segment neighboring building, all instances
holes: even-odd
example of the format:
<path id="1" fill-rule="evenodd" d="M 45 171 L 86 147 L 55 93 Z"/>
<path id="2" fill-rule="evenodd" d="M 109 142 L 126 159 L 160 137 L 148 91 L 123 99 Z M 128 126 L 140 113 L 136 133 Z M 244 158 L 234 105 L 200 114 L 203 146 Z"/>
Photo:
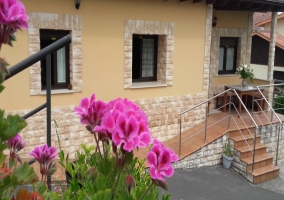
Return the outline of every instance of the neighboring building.
<path id="1" fill-rule="evenodd" d="M 132 1 L 126 0 L 89 1 L 82 0 L 79 10 L 75 8 L 74 1 L 65 0 L 55 1 L 22 0 L 30 16 L 29 30 L 17 31 L 17 40 L 13 48 L 6 46 L 2 48 L 2 55 L 12 66 L 43 48 L 52 42 L 70 33 L 72 38 L 72 44 L 53 55 L 52 102 L 52 119 L 57 121 L 58 129 L 53 122 L 52 133 L 52 144 L 57 146 L 56 129 L 61 138 L 61 145 L 64 151 L 69 152 L 73 155 L 81 143 L 93 143 L 93 138 L 79 122 L 79 117 L 74 114 L 73 109 L 83 97 L 90 97 L 92 93 L 96 93 L 97 98 L 106 101 L 119 97 L 132 99 L 148 114 L 150 127 L 154 137 L 164 140 L 171 138 L 179 133 L 179 124 L 178 113 L 224 90 L 224 84 L 240 84 L 241 80 L 235 73 L 236 68 L 243 61 L 250 64 L 251 52 L 251 41 L 253 16 L 251 11 L 284 10 L 284 2 L 245 0 L 247 1 L 199 0 L 181 1 L 175 0 L 157 0 L 153 1 L 141 0 Z M 45 65 L 39 62 L 4 83 L 6 89 L 0 94 L 1 109 L 5 109 L 9 113 L 17 113 L 22 115 L 44 103 L 45 99 L 44 71 Z M 46 142 L 46 135 L 45 110 L 27 120 L 29 125 L 22 133 L 23 137 L 27 144 L 23 154 L 27 154 L 35 146 Z M 185 121 L 187 126 L 200 122 L 195 120 L 205 115 L 205 107 L 202 107 L 192 115 L 186 116 Z M 212 28 L 212 19 L 217 16 L 217 25 Z"/>
<path id="2" fill-rule="evenodd" d="M 252 45 L 251 64 L 251 68 L 254 69 L 255 74 L 256 78 L 261 78 L 259 79 L 267 80 L 268 67 L 269 47 L 270 39 L 271 13 L 254 13 L 254 30 L 252 36 Z M 284 12 L 278 15 L 276 31 L 275 53 L 274 64 L 274 68 L 273 79 L 284 80 L 284 21 Z"/>

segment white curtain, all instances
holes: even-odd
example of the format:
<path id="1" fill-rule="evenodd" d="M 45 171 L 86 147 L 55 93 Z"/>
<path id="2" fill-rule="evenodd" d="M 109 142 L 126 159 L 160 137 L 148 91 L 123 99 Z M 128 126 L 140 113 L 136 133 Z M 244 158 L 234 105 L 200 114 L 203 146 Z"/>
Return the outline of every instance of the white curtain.
<path id="1" fill-rule="evenodd" d="M 66 81 L 66 71 L 65 54 L 65 47 L 62 48 L 57 51 L 57 79 L 58 83 L 65 83 Z"/>

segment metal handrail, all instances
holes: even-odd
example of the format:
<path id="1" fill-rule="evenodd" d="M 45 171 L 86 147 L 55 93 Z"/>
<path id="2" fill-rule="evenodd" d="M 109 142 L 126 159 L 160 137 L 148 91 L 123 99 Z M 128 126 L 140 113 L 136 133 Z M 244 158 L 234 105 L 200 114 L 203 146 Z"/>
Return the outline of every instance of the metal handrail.
<path id="1" fill-rule="evenodd" d="M 282 83 L 279 84 L 271 84 L 267 85 L 255 86 L 258 90 L 260 94 L 262 97 L 262 98 L 268 106 L 272 112 L 272 114 L 271 119 L 272 117 L 273 119 L 273 114 L 275 115 L 277 119 L 280 124 L 280 126 L 278 134 L 277 143 L 276 155 L 276 159 L 275 162 L 277 167 L 278 155 L 279 147 L 279 143 L 280 131 L 281 133 L 283 128 L 283 124 L 282 122 L 278 116 L 273 108 L 267 100 L 267 99 L 263 94 L 260 89 L 261 88 L 267 87 L 284 86 L 284 84 Z M 272 125 L 272 119 L 271 120 L 270 124 Z M 274 100 L 274 97 L 273 98 Z"/>
<path id="2" fill-rule="evenodd" d="M 46 57 L 46 103 L 45 103 L 21 117 L 24 119 L 26 119 L 40 111 L 45 108 L 46 108 L 46 127 L 47 145 L 51 147 L 51 53 L 52 53 L 71 43 L 71 36 L 70 34 L 66 36 L 53 43 L 41 50 L 20 62 L 13 66 L 14 67 L 9 68 L 9 74 L 5 76 L 5 81 L 19 73 L 32 65 Z M 47 178 L 47 184 L 50 191 L 51 189 L 51 178 L 49 175 Z"/>
<path id="3" fill-rule="evenodd" d="M 282 122 L 275 112 L 271 105 L 270 105 L 265 97 L 259 88 L 259 87 L 263 87 L 266 85 L 261 85 L 263 86 L 256 86 L 256 87 L 260 93 L 264 100 L 267 104 L 273 113 L 281 124 L 282 124 Z M 282 84 L 271 84 L 269 87 L 277 85 L 284 85 Z"/>
<path id="4" fill-rule="evenodd" d="M 202 105 L 207 103 L 213 99 L 226 93 L 230 91 L 234 92 L 236 95 L 239 101 L 242 105 L 252 121 L 257 129 L 258 127 L 258 126 L 251 115 L 241 99 L 235 89 L 230 88 L 230 89 L 227 90 L 216 95 L 211 98 L 196 105 L 180 113 L 179 114 L 180 124 L 180 128 L 179 147 L 179 157 L 181 153 L 181 143 L 185 141 L 181 141 L 182 127 L 182 120 L 181 116 L 186 113 Z M 255 153 L 256 137 L 256 132 L 254 136 L 251 133 L 249 129 L 249 132 L 254 139 L 254 149 L 252 153 L 253 153 L 253 159 L 252 172 L 254 168 Z M 207 125 L 207 117 L 208 113 L 207 110 L 208 110 L 206 105 L 206 113 L 205 136 L 205 143 L 206 141 L 206 129 L 208 128 Z M 229 128 L 230 119 L 230 115 L 229 113 L 229 117 L 228 128 Z M 252 151 L 251 147 L 248 145 L 250 150 Z M 228 104 L 231 104 L 231 95 L 230 98 L 230 103 Z M 244 120 L 241 118 L 244 124 L 245 124 Z M 248 143 L 245 138 L 244 138 L 247 144 L 249 144 Z M 221 107 L 228 105 L 226 104 Z M 238 114 L 240 116 L 241 116 L 239 112 Z M 193 137 L 192 135 L 190 138 Z M 237 111 L 236 107 L 235 108 Z M 230 114 L 230 109 L 229 111 Z M 213 125 L 209 126 L 210 127 Z M 228 107 L 230 108 L 230 106 Z M 234 104 L 233 105 L 234 107 Z"/>

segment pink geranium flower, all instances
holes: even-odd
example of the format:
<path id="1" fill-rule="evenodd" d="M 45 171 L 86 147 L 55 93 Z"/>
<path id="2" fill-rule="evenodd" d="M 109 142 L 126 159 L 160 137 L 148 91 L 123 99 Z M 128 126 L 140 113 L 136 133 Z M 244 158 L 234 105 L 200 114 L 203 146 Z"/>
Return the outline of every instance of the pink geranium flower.
<path id="1" fill-rule="evenodd" d="M 46 144 L 41 145 L 43 146 L 37 146 L 29 155 L 33 156 L 40 164 L 40 171 L 42 175 L 46 175 L 49 173 L 50 169 L 54 167 L 52 164 L 52 160 L 57 156 L 56 148 L 54 147 L 48 147 L 48 145 Z"/>
<path id="2" fill-rule="evenodd" d="M 164 177 L 170 177 L 173 175 L 174 171 L 173 166 L 172 168 L 171 162 L 176 161 L 177 161 L 177 155 L 171 150 L 167 148 L 161 143 L 157 140 L 154 140 L 152 150 L 148 153 L 147 157 L 148 163 L 150 167 L 150 174 L 151 178 L 155 180 L 164 181 Z"/>
<path id="3" fill-rule="evenodd" d="M 14 30 L 19 29 L 22 27 L 28 28 L 27 20 L 29 19 L 28 15 L 26 13 L 24 5 L 19 1 L 17 0 L 0 0 L 0 24 L 5 24 L 8 26 L 12 27 Z"/>
<path id="4" fill-rule="evenodd" d="M 150 144 L 151 138 L 150 133 L 148 127 L 148 120 L 146 115 L 136 104 L 131 101 L 127 99 L 121 100 L 123 99 L 119 98 L 108 103 L 106 115 L 103 117 L 101 125 L 94 128 L 94 131 L 100 132 L 105 134 L 117 145 L 121 145 L 125 151 L 131 152 L 134 148 L 139 147 L 145 148 Z"/>
<path id="5" fill-rule="evenodd" d="M 105 103 L 102 101 L 96 101 L 96 99 L 95 94 L 93 94 L 90 99 L 86 98 L 83 98 L 80 103 L 79 106 L 75 107 L 74 110 L 76 114 L 80 115 L 80 119 L 82 124 L 91 125 L 93 129 L 96 125 L 100 125 L 101 121 L 106 109 L 106 103 Z"/>
<path id="6" fill-rule="evenodd" d="M 9 43 L 10 37 L 14 37 L 12 33 L 15 33 L 17 29 L 21 29 L 22 27 L 27 28 L 28 28 L 27 20 L 29 19 L 28 15 L 26 13 L 24 5 L 19 1 L 17 0 L 0 0 L 0 45 Z"/>
<path id="7" fill-rule="evenodd" d="M 17 157 L 17 160 L 21 162 L 21 160 L 19 156 L 18 157 L 17 152 L 24 148 L 25 144 L 26 143 L 22 141 L 22 137 L 18 134 L 16 135 L 12 138 L 8 140 L 7 141 L 8 147 L 10 151 L 10 156 L 12 159 L 16 159 Z"/>

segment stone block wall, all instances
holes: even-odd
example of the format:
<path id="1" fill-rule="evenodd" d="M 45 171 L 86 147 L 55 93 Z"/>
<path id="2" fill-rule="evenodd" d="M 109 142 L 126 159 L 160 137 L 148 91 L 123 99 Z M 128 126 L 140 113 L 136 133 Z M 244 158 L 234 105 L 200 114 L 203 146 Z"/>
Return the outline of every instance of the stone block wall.
<path id="1" fill-rule="evenodd" d="M 174 168 L 196 168 L 216 165 L 222 163 L 222 157 L 223 151 L 225 144 L 228 140 L 228 134 L 225 134 L 206 146 L 200 149 L 182 160 L 178 162 L 173 164 Z"/>
<path id="2" fill-rule="evenodd" d="M 278 141 L 278 132 L 280 125 L 279 125 L 273 124 L 275 125 L 270 125 L 264 126 L 259 128 L 258 134 L 261 136 L 261 141 L 259 141 L 267 146 L 266 150 L 267 152 L 268 153 L 273 156 L 273 164 L 277 163 L 276 162 L 277 140 Z M 280 131 L 279 139 L 279 143 L 278 158 L 277 165 L 279 165 L 279 166 L 284 164 L 284 132 L 282 127 L 282 132 Z"/>
<path id="3" fill-rule="evenodd" d="M 179 118 L 179 113 L 191 107 L 192 106 L 205 100 L 206 96 L 199 94 L 192 95 L 172 96 L 156 98 L 135 100 L 135 101 L 148 116 L 150 129 L 153 138 L 157 138 L 162 141 L 168 140 L 178 134 L 180 129 Z M 57 136 L 56 132 L 60 138 L 61 146 L 65 153 L 70 153 L 70 158 L 74 158 L 76 150 L 80 148 L 80 143 L 85 143 L 89 145 L 94 144 L 94 138 L 85 128 L 85 126 L 80 124 L 79 116 L 78 116 L 73 112 L 75 105 L 68 106 L 54 107 L 52 109 L 52 145 L 59 147 Z M 35 115 L 27 119 L 28 126 L 20 133 L 26 143 L 26 147 L 19 153 L 23 158 L 28 157 L 28 154 L 35 146 L 46 143 L 46 111 L 43 110 Z M 203 105 L 182 117 L 182 122 L 183 130 L 201 122 L 205 115 L 205 106 Z M 6 112 L 6 114 L 18 114 L 22 116 L 28 113 L 31 110 L 22 110 L 16 111 Z"/>

